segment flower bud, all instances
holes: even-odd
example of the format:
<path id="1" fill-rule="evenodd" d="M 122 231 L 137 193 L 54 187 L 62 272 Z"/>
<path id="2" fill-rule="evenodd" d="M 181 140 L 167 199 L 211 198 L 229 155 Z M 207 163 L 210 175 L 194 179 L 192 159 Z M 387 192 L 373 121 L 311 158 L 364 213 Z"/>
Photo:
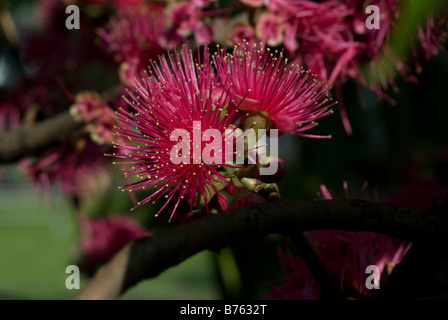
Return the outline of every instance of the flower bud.
<path id="1" fill-rule="evenodd" d="M 274 169 L 272 170 L 275 170 L 274 174 L 270 175 L 258 175 L 258 179 L 263 182 L 268 183 L 275 183 L 281 181 L 284 176 L 286 172 L 286 165 L 283 160 L 279 158 L 269 157 L 264 160 L 264 164 L 258 163 L 257 164 L 258 168 L 262 167 L 266 168 L 269 167 Z"/>

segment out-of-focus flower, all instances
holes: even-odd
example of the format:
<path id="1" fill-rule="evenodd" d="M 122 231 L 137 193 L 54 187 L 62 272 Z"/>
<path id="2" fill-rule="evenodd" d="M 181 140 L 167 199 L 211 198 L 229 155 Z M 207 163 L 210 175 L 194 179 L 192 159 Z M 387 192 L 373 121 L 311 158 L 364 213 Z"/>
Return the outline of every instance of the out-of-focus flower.
<path id="1" fill-rule="evenodd" d="M 285 25 L 280 17 L 274 13 L 268 12 L 264 12 L 258 18 L 255 30 L 258 38 L 269 46 L 274 47 L 278 46 L 283 43 Z"/>
<path id="2" fill-rule="evenodd" d="M 0 99 L 0 132 L 7 130 L 15 129 L 20 126 L 22 122 L 33 121 L 34 116 L 39 112 L 45 115 L 49 115 L 54 111 L 48 97 L 49 91 L 47 87 L 37 81 L 27 80 L 23 80 L 17 84 L 13 91 L 6 92 Z M 33 115 L 30 119 L 24 119 L 28 117 L 27 114 Z M 31 123 L 24 124 L 29 126 Z"/>
<path id="3" fill-rule="evenodd" d="M 118 12 L 116 16 L 112 17 L 105 27 L 99 30 L 98 34 L 104 42 L 103 46 L 112 53 L 116 61 L 125 65 L 120 68 L 120 78 L 126 85 L 130 85 L 135 77 L 140 78 L 140 72 L 144 71 L 149 63 L 150 59 L 154 59 L 165 51 L 159 46 L 159 37 L 165 29 L 165 21 L 162 6 L 153 6 L 149 8 L 143 5 L 136 7 L 131 7 Z"/>
<path id="4" fill-rule="evenodd" d="M 297 26 L 295 25 L 287 24 L 285 27 L 285 32 L 283 44 L 286 49 L 291 53 L 294 55 L 294 52 L 299 48 L 299 44 L 297 38 Z"/>
<path id="5" fill-rule="evenodd" d="M 194 1 L 182 1 L 174 3 L 167 8 L 167 19 L 171 27 L 165 30 L 160 43 L 166 49 L 174 49 L 175 46 L 179 45 L 181 41 L 192 35 L 194 35 L 195 42 L 200 45 L 208 42 L 212 40 L 213 32 L 211 26 L 202 20 L 204 13 L 202 9 L 210 5 L 210 1 L 198 0 Z M 214 14 L 209 12 L 206 14 Z"/>
<path id="6" fill-rule="evenodd" d="M 169 20 L 173 26 L 179 36 L 186 37 L 192 33 L 195 26 L 199 21 L 201 14 L 200 10 L 195 6 L 193 2 L 187 1 L 183 1 L 181 2 L 175 3 L 170 7 L 168 9 L 168 16 Z"/>
<path id="7" fill-rule="evenodd" d="M 70 108 L 70 112 L 75 119 L 84 121 L 84 122 L 88 123 L 98 118 L 108 107 L 107 103 L 105 102 L 97 92 L 91 91 L 84 91 L 78 93 L 75 97 L 74 104 Z"/>
<path id="8" fill-rule="evenodd" d="M 80 222 L 81 239 L 79 244 L 77 250 L 81 256 L 81 260 L 79 263 L 80 268 L 91 274 L 100 266 L 108 261 L 125 245 L 131 241 L 142 237 L 151 235 L 151 233 L 131 217 L 120 215 L 112 215 L 108 217 L 94 219 L 90 219 L 84 216 L 80 216 Z"/>
<path id="9" fill-rule="evenodd" d="M 199 23 L 196 23 L 193 29 L 194 32 L 195 42 L 200 45 L 210 42 L 212 39 L 212 28 L 208 24 L 201 22 L 197 22 Z"/>
<path id="10" fill-rule="evenodd" d="M 304 260 L 299 256 L 292 253 L 291 250 L 278 247 L 277 252 L 278 259 L 283 269 L 286 276 L 286 281 L 281 285 L 276 287 L 265 295 L 264 298 L 268 300 L 319 300 L 321 291 L 314 278 L 311 274 Z"/>
<path id="11" fill-rule="evenodd" d="M 337 1 L 325 1 L 321 2 L 303 1 L 273 0 L 268 3 L 269 8 L 285 21 L 288 32 L 295 29 L 298 39 L 298 51 L 294 52 L 290 50 L 293 59 L 297 57 L 302 65 L 311 70 L 311 72 L 318 75 L 320 79 L 327 79 L 331 85 L 337 79 L 346 77 L 345 73 L 357 66 L 353 58 L 360 52 L 362 45 L 355 41 L 353 33 L 352 26 L 346 21 L 354 11 L 348 4 Z M 287 47 L 291 48 L 295 45 L 290 41 L 293 37 L 289 33 Z"/>
<path id="12" fill-rule="evenodd" d="M 416 42 L 413 46 L 413 61 L 416 65 L 416 69 L 419 73 L 422 69 L 421 64 L 423 60 L 428 60 L 439 52 L 448 37 L 448 17 L 439 13 L 434 13 L 429 16 L 425 24 L 420 26 L 417 31 Z"/>
<path id="13" fill-rule="evenodd" d="M 114 111 L 109 108 L 107 108 L 96 120 L 92 125 L 91 130 L 91 137 L 93 141 L 99 144 L 109 143 L 110 144 L 115 141 L 113 133 L 115 132 L 115 128 L 119 125 L 119 121 L 117 116 Z"/>
<path id="14" fill-rule="evenodd" d="M 216 59 L 216 63 L 222 82 L 229 84 L 232 101 L 240 109 L 250 114 L 260 115 L 266 119 L 269 127 L 274 127 L 283 132 L 310 137 L 323 137 L 302 133 L 317 125 L 315 120 L 330 114 L 331 99 L 328 95 L 328 88 L 325 83 L 320 81 L 299 66 L 287 63 L 282 54 L 272 53 L 269 48 L 265 49 L 261 44 L 251 45 L 244 43 L 236 47 L 232 53 Z"/>
<path id="15" fill-rule="evenodd" d="M 256 38 L 255 31 L 253 27 L 247 24 L 238 24 L 233 27 L 233 28 L 229 35 L 228 40 L 229 44 L 233 46 L 244 42 L 245 41 L 249 43 L 249 44 L 253 44 L 256 42 Z"/>
<path id="16" fill-rule="evenodd" d="M 384 56 L 390 53 L 389 37 L 395 32 L 396 23 L 400 17 L 401 4 L 399 0 L 391 0 L 379 1 L 368 0 L 362 1 L 354 0 L 342 2 L 335 0 L 316 1 L 300 0 L 268 0 L 264 2 L 268 10 L 279 17 L 285 26 L 283 41 L 284 46 L 295 63 L 302 65 L 323 80 L 327 80 L 329 84 L 339 86 L 349 81 L 353 81 L 372 90 L 381 98 L 392 103 L 393 99 L 384 92 L 388 87 L 396 87 L 394 79 L 396 74 L 392 72 L 384 72 L 382 66 Z M 416 35 L 411 44 L 413 57 L 409 61 L 404 57 L 394 57 L 394 70 L 408 80 L 416 82 L 416 78 L 412 73 L 413 69 L 409 63 L 413 63 L 417 72 L 421 71 L 421 63 L 423 59 L 428 59 L 436 53 L 447 37 L 447 24 L 448 20 L 444 14 L 431 13 L 425 23 L 419 27 Z M 366 29 L 366 21 L 368 14 L 364 11 L 368 5 L 378 6 L 380 14 L 379 29 Z M 346 132 L 352 134 L 349 120 L 343 104 L 339 104 L 340 112 Z M 257 32 L 258 39 L 266 41 L 267 32 Z M 363 67 L 372 76 L 366 79 Z"/>
<path id="17" fill-rule="evenodd" d="M 73 141 L 67 139 L 62 148 L 56 149 L 49 149 L 46 155 L 41 157 L 36 160 L 28 159 L 24 159 L 20 164 L 25 173 L 32 178 L 37 186 L 49 196 L 51 183 L 58 183 L 62 192 L 67 195 L 85 197 L 93 197 L 98 194 L 101 194 L 104 189 L 110 183 L 110 174 L 107 168 L 107 162 L 103 151 L 94 143 L 88 139 L 80 138 Z"/>
<path id="18" fill-rule="evenodd" d="M 160 35 L 159 39 L 159 43 L 161 47 L 167 50 L 172 50 L 176 48 L 182 41 L 182 39 L 178 34 L 175 29 L 165 29 Z"/>

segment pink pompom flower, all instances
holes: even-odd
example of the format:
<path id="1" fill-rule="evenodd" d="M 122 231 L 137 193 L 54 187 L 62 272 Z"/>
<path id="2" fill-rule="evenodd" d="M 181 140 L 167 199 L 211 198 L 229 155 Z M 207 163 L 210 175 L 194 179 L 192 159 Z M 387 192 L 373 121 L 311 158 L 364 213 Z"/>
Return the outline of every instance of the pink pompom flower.
<path id="1" fill-rule="evenodd" d="M 95 269 L 108 261 L 125 245 L 131 241 L 151 234 L 148 230 L 138 223 L 134 218 L 121 215 L 112 215 L 112 216 L 94 219 L 90 219 L 84 216 L 80 217 L 81 240 L 78 245 L 77 250 L 81 256 L 81 260 L 79 264 L 82 269 L 90 273 L 95 271 Z"/>
<path id="2" fill-rule="evenodd" d="M 164 197 L 166 201 L 157 214 L 164 210 L 170 202 L 173 206 L 170 217 L 172 218 L 182 199 L 188 202 L 190 207 L 189 213 L 201 206 L 201 200 L 208 211 L 207 203 L 211 200 L 207 190 L 213 190 L 218 193 L 215 184 L 228 184 L 228 178 L 222 173 L 221 168 L 228 165 L 224 160 L 228 154 L 224 148 L 226 135 L 225 130 L 231 128 L 238 115 L 236 105 L 230 104 L 228 94 L 222 89 L 209 61 L 208 47 L 204 49 L 202 61 L 195 62 L 191 52 L 184 46 L 180 54 L 160 58 L 159 63 L 153 63 L 150 77 L 135 85 L 134 91 L 129 91 L 128 102 L 134 113 L 122 109 L 118 112 L 122 122 L 127 125 L 119 129 L 118 136 L 132 143 L 126 144 L 117 144 L 118 149 L 125 149 L 124 153 L 115 156 L 130 160 L 119 163 L 131 165 L 123 170 L 126 177 L 135 177 L 140 180 L 126 185 L 122 189 L 130 191 L 155 187 L 156 191 L 137 203 L 137 207 L 151 201 L 155 201 Z M 205 130 L 212 129 L 217 135 L 210 142 L 202 141 L 198 144 L 188 143 L 184 146 L 189 152 L 177 148 L 181 136 L 171 136 L 178 128 L 191 137 L 198 133 L 203 137 Z M 220 164 L 211 163 L 203 157 L 197 157 L 195 150 L 202 154 L 206 151 L 220 159 Z M 173 161 L 173 155 L 182 157 L 183 161 Z"/>
<path id="3" fill-rule="evenodd" d="M 149 63 L 149 59 L 154 59 L 164 51 L 159 44 L 161 36 L 165 28 L 165 20 L 162 6 L 146 6 L 142 5 L 140 6 L 127 8 L 120 11 L 113 17 L 109 21 L 106 26 L 98 31 L 98 33 L 103 42 L 104 47 L 111 52 L 116 62 L 123 64 L 120 68 L 120 78 L 126 85 L 130 85 L 135 77 L 139 78 L 139 73 L 145 69 Z"/>
<path id="4" fill-rule="evenodd" d="M 322 138 L 324 137 L 303 133 L 316 126 L 316 120 L 332 113 L 330 106 L 332 105 L 325 82 L 318 81 L 315 77 L 297 65 L 287 64 L 287 60 L 283 59 L 283 53 L 272 53 L 269 48 L 265 49 L 262 44 L 249 45 L 247 42 L 235 47 L 233 54 L 221 54 L 215 59 L 219 75 L 223 82 L 229 83 L 231 96 L 233 103 L 239 105 L 239 109 L 245 111 L 249 114 L 259 114 L 266 118 L 269 126 L 274 127 L 283 132 L 307 137 Z"/>

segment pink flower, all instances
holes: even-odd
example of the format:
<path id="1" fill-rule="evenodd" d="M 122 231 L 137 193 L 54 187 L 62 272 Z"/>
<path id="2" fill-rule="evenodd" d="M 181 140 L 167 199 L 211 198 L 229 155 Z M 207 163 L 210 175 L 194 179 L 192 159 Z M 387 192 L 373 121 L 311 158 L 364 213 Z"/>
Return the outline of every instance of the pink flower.
<path id="1" fill-rule="evenodd" d="M 168 14 L 169 20 L 173 25 L 173 29 L 175 29 L 178 35 L 184 37 L 189 36 L 192 32 L 196 24 L 199 20 L 201 15 L 200 12 L 193 2 L 184 1 L 173 4 L 169 9 Z"/>
<path id="2" fill-rule="evenodd" d="M 35 161 L 28 159 L 21 162 L 21 165 L 26 174 L 32 178 L 37 186 L 49 196 L 51 183 L 59 183 L 62 193 L 69 195 L 83 197 L 93 197 L 101 192 L 109 184 L 110 174 L 107 168 L 107 162 L 103 151 L 94 143 L 90 140 L 80 138 L 73 141 L 67 140 L 59 149 L 49 149 L 44 157 L 40 158 Z"/>
<path id="3" fill-rule="evenodd" d="M 194 33 L 195 41 L 198 45 L 209 43 L 212 39 L 212 35 L 213 35 L 211 27 L 207 24 L 202 22 L 197 22 L 199 23 L 196 23 L 193 29 Z"/>
<path id="4" fill-rule="evenodd" d="M 172 50 L 174 49 L 181 44 L 182 40 L 175 29 L 166 29 L 160 34 L 159 39 L 159 45 L 163 48 L 167 50 Z"/>
<path id="5" fill-rule="evenodd" d="M 91 139 L 98 144 L 111 143 L 114 141 L 114 137 L 113 133 L 115 129 L 119 124 L 118 117 L 112 109 L 107 108 L 96 120 L 92 125 L 91 132 Z"/>
<path id="6" fill-rule="evenodd" d="M 211 4 L 212 0 L 190 0 L 193 4 L 195 7 L 200 8 L 205 8 L 209 6 Z"/>
<path id="7" fill-rule="evenodd" d="M 252 44 L 256 42 L 256 37 L 254 28 L 252 26 L 244 24 L 238 24 L 233 27 L 233 28 L 228 38 L 228 41 L 231 46 L 239 44 L 244 42 L 245 41 L 249 43 L 250 44 Z"/>
<path id="8" fill-rule="evenodd" d="M 222 82 L 229 83 L 232 100 L 240 109 L 250 113 L 262 114 L 268 121 L 269 125 L 277 128 L 281 131 L 302 136 L 315 137 L 321 137 L 302 133 L 316 125 L 315 120 L 331 114 L 328 92 L 328 88 L 324 82 L 317 81 L 313 76 L 298 66 L 286 63 L 282 54 L 272 54 L 269 49 L 265 49 L 262 45 L 250 45 L 246 43 L 236 47 L 232 55 L 221 56 L 215 60 Z"/>
<path id="9" fill-rule="evenodd" d="M 448 37 L 447 26 L 448 28 L 448 16 L 439 13 L 435 13 L 430 15 L 424 25 L 419 26 L 416 37 L 416 42 L 413 46 L 413 61 L 416 65 L 416 71 L 422 71 L 421 61 L 428 60 L 442 49 L 445 42 Z"/>
<path id="10" fill-rule="evenodd" d="M 121 63 L 119 67 L 119 76 L 121 83 L 122 83 L 127 86 L 131 86 L 136 77 L 140 74 L 138 73 L 143 71 L 143 66 L 139 58 L 133 57 L 134 58 L 130 58 L 126 61 Z"/>
<path id="11" fill-rule="evenodd" d="M 175 3 L 168 8 L 168 19 L 171 25 L 171 28 L 165 31 L 160 43 L 165 49 L 173 49 L 175 45 L 178 45 L 182 38 L 187 38 L 193 34 L 197 44 L 204 44 L 212 40 L 212 36 L 213 34 L 211 26 L 201 20 L 204 14 L 201 9 L 209 5 L 211 1 L 197 0 L 195 1 L 183 1 Z M 214 11 L 207 13 L 213 15 Z"/>
<path id="12" fill-rule="evenodd" d="M 351 24 L 346 23 L 346 19 L 352 14 L 353 10 L 349 5 L 344 4 L 339 1 L 326 1 L 319 3 L 307 1 L 271 0 L 268 6 L 286 21 L 290 28 L 295 29 L 298 37 L 299 50 L 292 55 L 297 56 L 301 58 L 302 63 L 314 73 L 318 75 L 321 79 L 328 79 L 329 83 L 333 84 L 338 77 L 343 78 L 346 76 L 345 72 L 358 65 L 353 59 L 360 51 L 363 45 L 355 41 Z M 293 36 L 288 34 L 288 42 Z"/>
<path id="13" fill-rule="evenodd" d="M 96 268 L 110 260 L 122 247 L 131 241 L 145 236 L 149 236 L 150 232 L 142 226 L 134 219 L 128 216 L 116 215 L 108 217 L 92 219 L 82 216 L 80 218 L 81 240 L 77 249 L 81 255 L 80 268 L 90 273 L 94 272 Z"/>
<path id="14" fill-rule="evenodd" d="M 286 24 L 285 27 L 285 33 L 284 37 L 283 42 L 284 47 L 291 53 L 289 54 L 295 55 L 296 50 L 300 49 L 299 48 L 299 44 L 297 38 L 297 25 Z"/>
<path id="15" fill-rule="evenodd" d="M 210 148 L 209 143 L 202 141 L 199 145 L 185 144 L 192 147 L 188 152 L 174 151 L 176 156 L 182 156 L 185 161 L 179 161 L 177 165 L 172 159 L 172 151 L 179 142 L 177 138 L 173 142 L 170 137 L 174 130 L 183 129 L 192 137 L 194 132 L 202 133 L 211 127 L 225 137 L 224 131 L 235 121 L 237 114 L 235 105 L 228 105 L 228 94 L 218 87 L 219 83 L 210 66 L 208 48 L 204 49 L 203 59 L 196 64 L 187 48 L 183 47 L 181 54 L 160 58 L 159 63 L 152 65 L 151 77 L 135 84 L 135 90 L 129 92 L 129 105 L 136 113 L 119 110 L 120 119 L 130 128 L 120 128 L 118 136 L 137 144 L 118 144 L 118 148 L 125 148 L 133 152 L 116 156 L 123 159 L 130 159 L 119 163 L 130 164 L 130 168 L 122 169 L 127 177 L 137 177 L 139 181 L 125 185 L 123 190 L 134 190 L 155 187 L 157 190 L 138 203 L 137 207 L 150 201 L 154 202 L 163 197 L 167 200 L 158 213 L 162 212 L 168 204 L 172 205 L 170 220 L 183 198 L 190 203 L 189 213 L 201 206 L 201 199 L 208 211 L 207 203 L 212 199 L 206 194 L 206 186 L 217 191 L 214 185 L 218 183 L 227 183 L 227 179 L 221 171 L 221 167 L 227 164 L 216 165 L 197 157 L 197 153 L 189 151 L 199 149 L 201 155 L 205 148 Z M 217 147 L 210 153 L 223 160 L 226 153 L 222 148 L 225 142 L 220 137 L 221 147 Z"/>
<path id="16" fill-rule="evenodd" d="M 102 114 L 108 107 L 107 103 L 105 102 L 97 92 L 91 91 L 84 91 L 78 93 L 75 97 L 74 104 L 70 108 L 70 113 L 77 119 L 82 120 L 88 123 L 94 120 Z"/>
<path id="17" fill-rule="evenodd" d="M 311 274 L 304 260 L 300 257 L 294 254 L 288 249 L 285 250 L 279 247 L 277 249 L 277 256 L 286 276 L 285 281 L 282 285 L 277 286 L 263 297 L 268 300 L 318 300 L 321 294 L 321 290 L 313 276 Z"/>
<path id="18" fill-rule="evenodd" d="M 277 15 L 273 13 L 268 12 L 264 12 L 259 16 L 256 26 L 256 34 L 258 38 L 268 45 L 273 47 L 278 46 L 283 42 L 285 26 L 281 18 Z"/>
<path id="19" fill-rule="evenodd" d="M 130 85 L 129 81 L 139 76 L 139 71 L 145 70 L 148 64 L 150 59 L 154 59 L 165 51 L 159 46 L 159 39 L 160 35 L 165 29 L 165 23 L 162 6 L 151 6 L 152 7 L 142 6 L 135 7 L 129 7 L 118 12 L 117 15 L 111 18 L 105 27 L 98 32 L 100 38 L 104 41 L 103 46 L 112 53 L 116 62 L 127 64 L 120 69 L 120 79 L 125 81 L 125 84 Z"/>
<path id="20" fill-rule="evenodd" d="M 36 80 L 21 80 L 12 91 L 5 92 L 1 92 L 0 103 L 0 131 L 15 129 L 21 125 L 21 121 L 25 119 L 28 112 L 36 114 L 37 112 L 41 112 L 45 115 L 50 115 L 55 112 L 49 98 L 49 90 L 47 86 Z"/>

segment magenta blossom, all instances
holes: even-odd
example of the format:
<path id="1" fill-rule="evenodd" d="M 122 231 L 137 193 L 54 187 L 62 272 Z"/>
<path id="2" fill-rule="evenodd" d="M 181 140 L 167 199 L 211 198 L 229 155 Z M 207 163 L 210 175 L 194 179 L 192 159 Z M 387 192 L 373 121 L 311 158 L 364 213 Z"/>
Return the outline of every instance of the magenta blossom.
<path id="1" fill-rule="evenodd" d="M 128 216 L 114 215 L 109 217 L 92 219 L 82 216 L 80 218 L 81 240 L 77 249 L 81 255 L 80 268 L 90 273 L 95 271 L 96 268 L 110 260 L 122 247 L 131 241 L 145 236 L 149 236 L 150 232 L 141 225 L 134 219 Z"/>
<path id="2" fill-rule="evenodd" d="M 197 44 L 204 44 L 212 40 L 212 28 L 206 23 L 201 20 L 203 16 L 202 9 L 210 4 L 210 1 L 195 0 L 197 1 L 182 1 L 175 3 L 168 7 L 168 20 L 171 24 L 171 28 L 165 31 L 162 42 L 164 44 L 166 49 L 174 49 L 174 45 L 178 45 L 181 40 L 193 34 Z"/>
<path id="3" fill-rule="evenodd" d="M 223 82 L 229 83 L 233 103 L 239 105 L 239 109 L 251 114 L 258 114 L 266 118 L 269 126 L 277 128 L 281 131 L 297 135 L 311 137 L 322 137 L 303 133 L 317 125 L 315 120 L 330 114 L 331 99 L 328 95 L 328 88 L 324 82 L 320 82 L 312 75 L 297 65 L 289 64 L 283 58 L 282 54 L 272 53 L 260 44 L 249 45 L 247 42 L 235 47 L 233 54 L 222 55 L 215 59 L 219 74 Z"/>
<path id="4" fill-rule="evenodd" d="M 91 122 L 99 117 L 108 107 L 107 103 L 101 97 L 97 92 L 91 91 L 84 91 L 78 93 L 75 97 L 74 104 L 70 108 L 70 112 L 75 119 L 83 121 L 87 123 Z"/>
<path id="5" fill-rule="evenodd" d="M 49 88 L 38 81 L 25 79 L 20 81 L 12 91 L 6 92 L 1 92 L 0 103 L 0 131 L 15 129 L 20 126 L 22 121 L 26 118 L 27 113 L 33 114 L 40 112 L 46 116 L 51 115 L 54 111 L 53 105 L 49 98 Z M 33 120 L 32 118 L 27 121 Z"/>
<path id="6" fill-rule="evenodd" d="M 256 37 L 254 28 L 252 26 L 245 24 L 238 24 L 233 27 L 233 28 L 229 35 L 228 40 L 228 41 L 231 46 L 239 44 L 244 42 L 245 41 L 249 43 L 250 44 L 252 44 L 256 42 Z"/>
<path id="7" fill-rule="evenodd" d="M 281 17 L 274 13 L 268 12 L 263 12 L 259 17 L 256 26 L 256 36 L 269 46 L 274 47 L 278 46 L 283 43 L 285 26 Z"/>
<path id="8" fill-rule="evenodd" d="M 168 9 L 168 15 L 169 21 L 173 24 L 174 28 L 179 36 L 185 37 L 191 34 L 196 24 L 199 20 L 201 16 L 200 10 L 195 6 L 193 2 L 186 1 L 182 1 L 174 4 Z"/>
<path id="9" fill-rule="evenodd" d="M 118 136 L 137 144 L 118 144 L 119 149 L 124 148 L 132 152 L 116 156 L 130 161 L 120 163 L 132 166 L 123 170 L 126 177 L 137 177 L 139 181 L 125 185 L 123 190 L 147 189 L 154 187 L 155 191 L 137 204 L 139 206 L 151 201 L 155 201 L 163 197 L 167 199 L 159 213 L 170 203 L 173 205 L 170 218 L 172 218 L 182 199 L 188 200 L 190 215 L 193 209 L 204 205 L 208 211 L 207 203 L 211 200 L 208 195 L 210 190 L 216 190 L 215 184 L 227 183 L 228 178 L 221 173 L 221 167 L 227 164 L 217 165 L 196 157 L 196 153 L 190 150 L 199 150 L 202 154 L 206 151 L 222 160 L 225 158 L 224 145 L 225 129 L 230 129 L 237 116 L 237 105 L 228 104 L 228 94 L 223 90 L 218 88 L 219 84 L 210 64 L 208 49 L 204 48 L 204 60 L 196 63 L 187 48 L 183 47 L 181 54 L 160 58 L 158 65 L 153 63 L 150 77 L 136 84 L 134 91 L 129 93 L 129 106 L 136 111 L 132 113 L 119 109 L 120 119 L 130 127 L 120 128 Z M 190 139 L 196 131 L 202 135 L 206 129 L 212 129 L 222 137 L 214 136 L 214 143 L 203 141 L 199 145 L 186 144 L 185 148 L 190 147 L 188 151 L 178 148 L 180 136 L 172 136 L 173 132 L 181 129 L 188 134 Z M 180 156 L 186 161 L 173 161 L 173 157 Z"/>
<path id="10" fill-rule="evenodd" d="M 91 139 L 95 142 L 99 144 L 109 143 L 110 144 L 115 140 L 113 134 L 116 128 L 119 124 L 118 118 L 115 112 L 111 108 L 107 108 L 96 120 L 90 127 Z"/>
<path id="11" fill-rule="evenodd" d="M 26 174 L 32 178 L 37 186 L 49 196 L 50 188 L 52 183 L 59 183 L 61 189 L 64 194 L 72 196 L 85 197 L 93 197 L 107 187 L 110 178 L 104 153 L 98 146 L 89 139 L 80 138 L 73 141 L 68 139 L 61 148 L 48 150 L 46 155 L 35 161 L 27 159 L 22 161 L 21 165 Z"/>
<path id="12" fill-rule="evenodd" d="M 116 16 L 112 17 L 105 27 L 98 32 L 99 35 L 104 42 L 104 47 L 113 54 L 115 61 L 126 65 L 120 67 L 120 79 L 127 85 L 131 84 L 135 77 L 140 78 L 139 72 L 145 69 L 148 64 L 150 59 L 154 59 L 165 51 L 159 46 L 159 39 L 162 33 L 165 29 L 165 21 L 163 11 L 163 7 L 158 5 L 146 6 L 142 5 L 137 7 L 132 7 L 119 11 Z"/>

